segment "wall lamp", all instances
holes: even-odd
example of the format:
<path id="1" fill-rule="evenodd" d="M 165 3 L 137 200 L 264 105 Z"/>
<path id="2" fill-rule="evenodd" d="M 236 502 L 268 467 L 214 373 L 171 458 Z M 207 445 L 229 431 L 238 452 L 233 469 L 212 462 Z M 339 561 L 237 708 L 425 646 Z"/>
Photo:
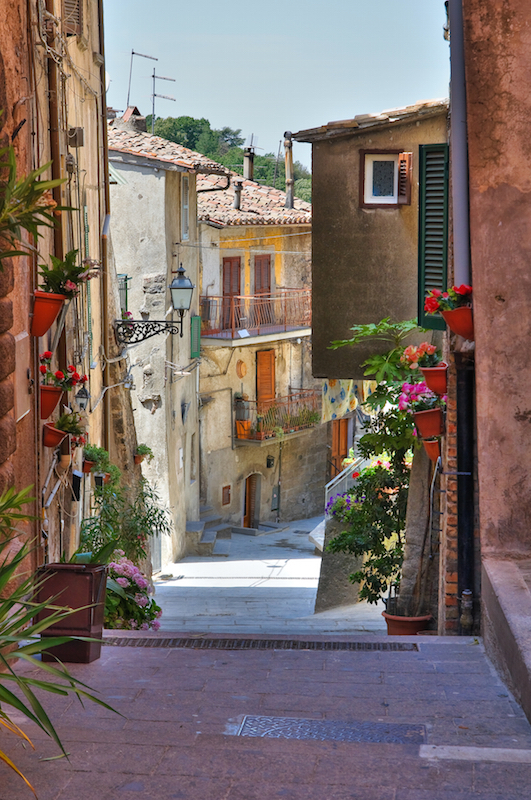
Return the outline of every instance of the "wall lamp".
<path id="1" fill-rule="evenodd" d="M 193 291 L 195 287 L 185 273 L 182 263 L 176 272 L 176 276 L 172 281 L 169 287 L 173 310 L 179 313 L 180 317 L 179 321 L 159 321 L 115 320 L 114 325 L 117 340 L 122 343 L 133 344 L 141 342 L 161 333 L 178 334 L 183 338 L 183 319 L 185 312 L 189 311 L 191 304 Z"/>

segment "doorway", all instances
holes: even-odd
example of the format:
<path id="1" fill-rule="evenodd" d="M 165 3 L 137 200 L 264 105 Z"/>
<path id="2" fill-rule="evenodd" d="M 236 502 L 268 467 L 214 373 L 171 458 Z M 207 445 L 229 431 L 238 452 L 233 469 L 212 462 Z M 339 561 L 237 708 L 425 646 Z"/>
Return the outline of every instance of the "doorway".
<path id="1" fill-rule="evenodd" d="M 332 444 L 330 462 L 331 460 L 331 480 L 342 471 L 342 463 L 349 453 L 349 418 L 344 418 L 332 421 Z"/>
<path id="2" fill-rule="evenodd" d="M 256 472 L 247 477 L 245 484 L 243 518 L 243 528 L 257 528 L 259 524 L 260 487 L 260 475 Z"/>

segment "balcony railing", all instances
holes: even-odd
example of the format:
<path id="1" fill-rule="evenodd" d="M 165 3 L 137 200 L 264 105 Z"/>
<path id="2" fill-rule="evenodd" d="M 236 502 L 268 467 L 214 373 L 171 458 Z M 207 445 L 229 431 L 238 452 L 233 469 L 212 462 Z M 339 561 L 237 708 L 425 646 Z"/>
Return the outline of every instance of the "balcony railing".
<path id="1" fill-rule="evenodd" d="M 282 289 L 273 294 L 262 294 L 250 296 L 201 296 L 200 301 L 201 325 L 201 337 L 229 338 L 239 338 L 240 332 L 245 331 L 251 336 L 256 336 L 295 330 L 311 326 L 311 291 L 306 289 Z"/>
<path id="2" fill-rule="evenodd" d="M 277 437 L 281 439 L 284 435 L 313 427 L 321 422 L 321 404 L 322 396 L 320 390 L 299 390 L 287 396 L 264 402 L 248 401 L 239 399 L 235 399 L 235 437 L 239 440 L 260 441 Z"/>

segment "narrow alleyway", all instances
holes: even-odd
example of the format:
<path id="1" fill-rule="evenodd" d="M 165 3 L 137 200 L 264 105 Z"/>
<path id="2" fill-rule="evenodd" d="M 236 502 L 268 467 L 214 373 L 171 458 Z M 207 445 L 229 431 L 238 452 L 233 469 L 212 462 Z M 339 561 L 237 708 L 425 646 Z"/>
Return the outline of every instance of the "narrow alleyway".
<path id="1" fill-rule="evenodd" d="M 319 517 L 290 522 L 285 529 L 254 536 L 232 533 L 229 557 L 213 557 L 190 556 L 166 569 L 162 577 L 155 580 L 157 601 L 163 609 L 162 630 L 205 632 L 289 634 L 332 633 L 336 632 L 385 634 L 386 626 L 381 614 L 384 605 L 371 606 L 364 603 L 313 615 L 321 560 L 308 536 L 323 518 Z"/>

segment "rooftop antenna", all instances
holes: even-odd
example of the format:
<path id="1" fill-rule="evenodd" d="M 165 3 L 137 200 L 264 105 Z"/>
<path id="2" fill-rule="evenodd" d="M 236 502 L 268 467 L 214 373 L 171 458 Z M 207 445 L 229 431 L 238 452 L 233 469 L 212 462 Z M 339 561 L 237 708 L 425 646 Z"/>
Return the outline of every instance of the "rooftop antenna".
<path id="1" fill-rule="evenodd" d="M 152 135 L 154 135 L 155 115 L 155 98 L 158 97 L 162 98 L 176 102 L 176 99 L 174 97 L 160 94 L 156 94 L 155 90 L 156 86 L 156 80 L 164 80 L 174 82 L 176 82 L 176 79 L 161 76 L 157 76 L 154 67 L 152 79 L 153 81 L 152 106 L 152 112 L 151 129 Z"/>
<path id="2" fill-rule="evenodd" d="M 152 60 L 158 61 L 158 58 L 136 52 L 132 49 L 131 54 L 130 69 L 128 89 L 126 108 L 129 108 L 130 100 L 130 93 L 132 73 L 133 64 L 133 60 L 134 56 L 138 56 Z"/>

